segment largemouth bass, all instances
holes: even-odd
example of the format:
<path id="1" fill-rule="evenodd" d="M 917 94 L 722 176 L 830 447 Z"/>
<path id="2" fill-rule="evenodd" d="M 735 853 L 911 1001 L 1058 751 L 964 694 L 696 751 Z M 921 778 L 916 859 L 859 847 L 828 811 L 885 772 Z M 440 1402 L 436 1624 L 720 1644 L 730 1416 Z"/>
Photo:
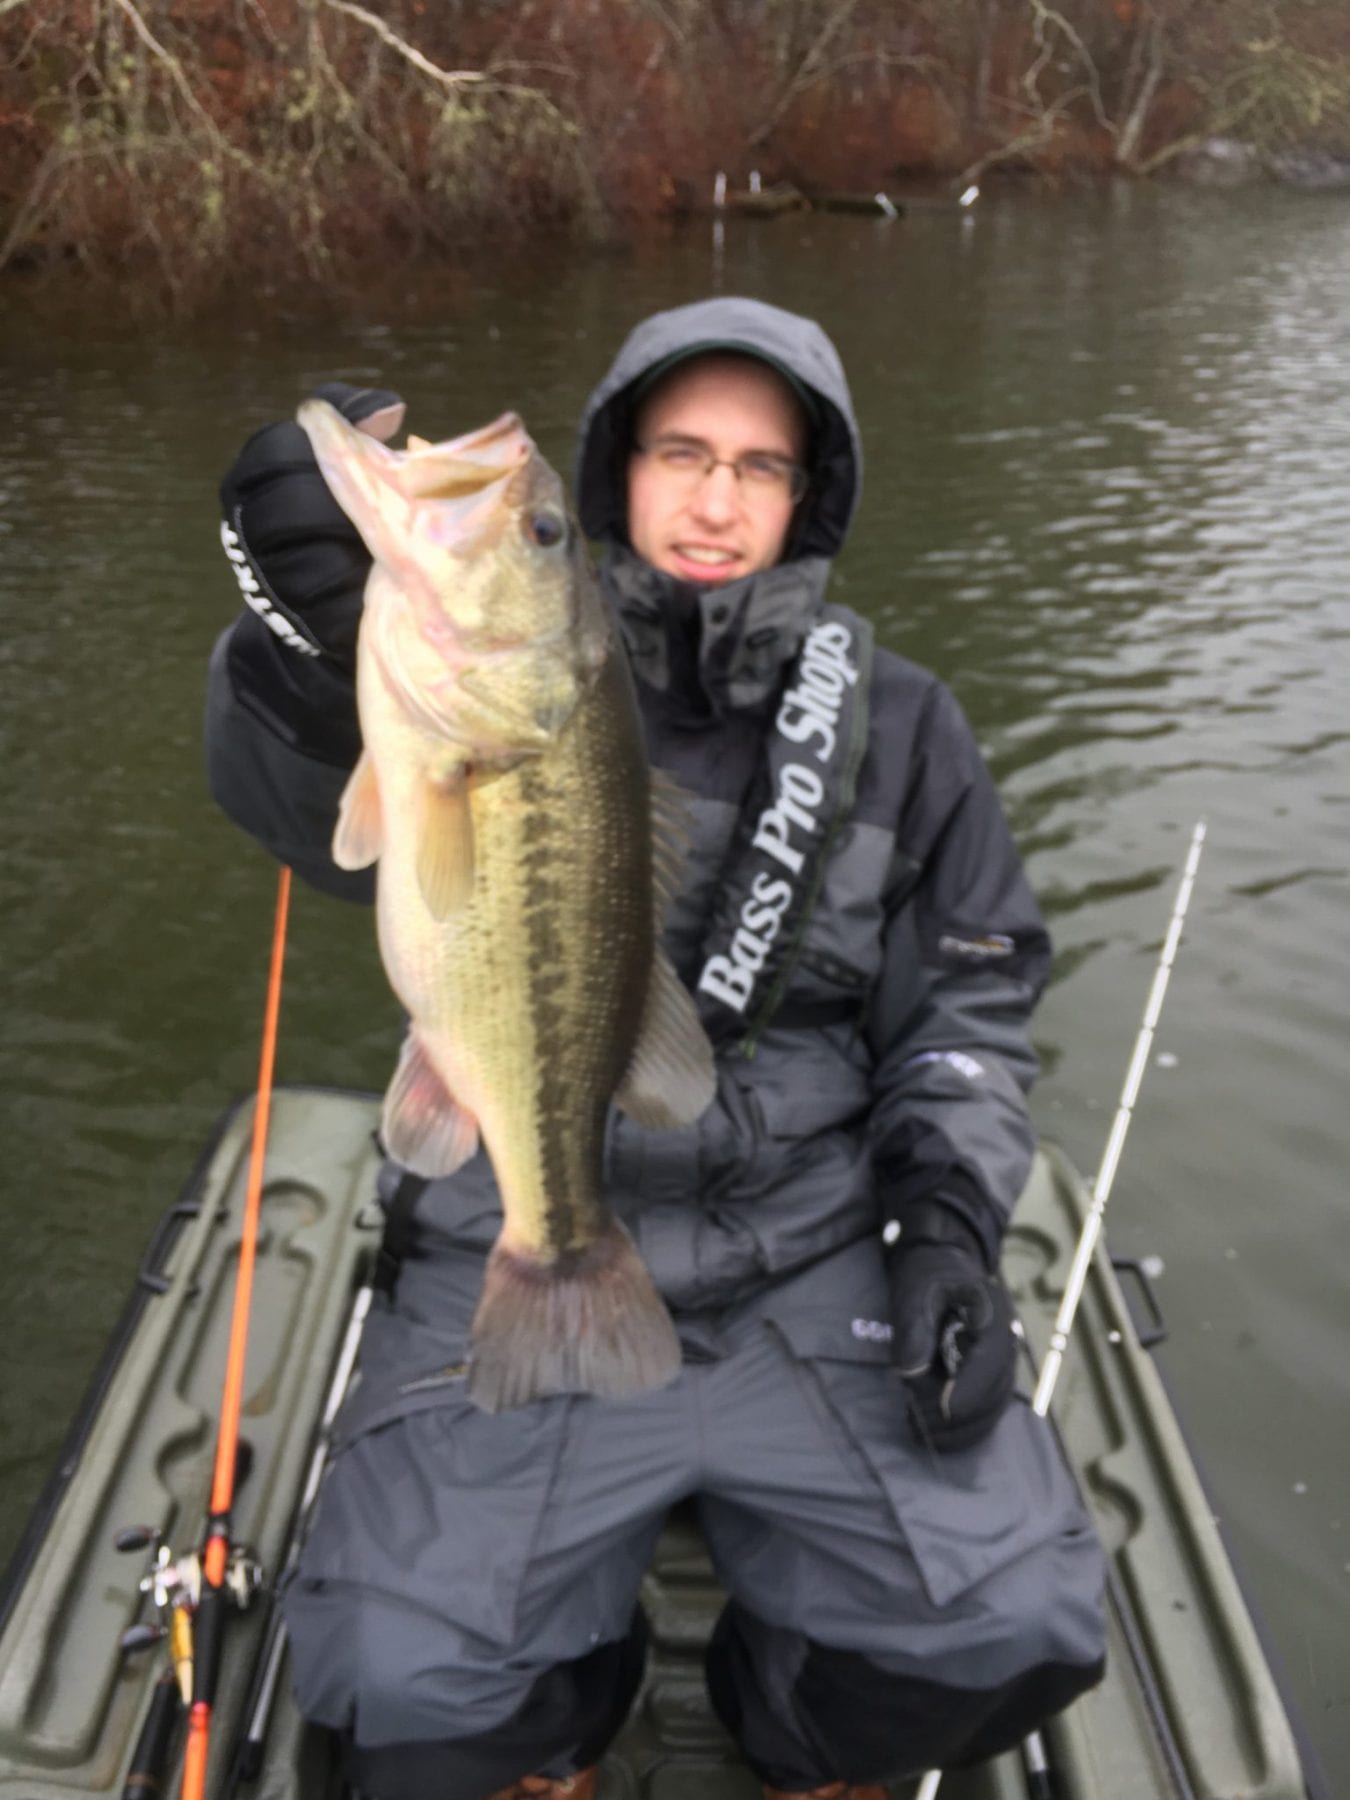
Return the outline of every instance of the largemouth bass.
<path id="1" fill-rule="evenodd" d="M 611 1102 L 645 1125 L 670 1128 L 697 1118 L 713 1095 L 712 1055 L 691 1000 L 657 943 L 660 914 L 679 873 L 680 798 L 649 770 L 628 662 L 558 479 L 512 413 L 459 439 L 393 451 L 350 426 L 326 402 L 309 401 L 299 410 L 326 481 L 374 555 L 358 642 L 357 683 L 364 751 L 343 796 L 332 854 L 342 868 L 377 865 L 377 933 L 387 975 L 411 1022 L 383 1108 L 383 1138 L 392 1157 L 429 1178 L 453 1173 L 483 1142 L 498 1181 L 504 1214 L 473 1325 L 468 1394 L 490 1412 L 559 1392 L 630 1395 L 673 1380 L 681 1358 L 672 1323 L 628 1234 L 607 1209 L 601 1193 L 602 1138 Z"/>

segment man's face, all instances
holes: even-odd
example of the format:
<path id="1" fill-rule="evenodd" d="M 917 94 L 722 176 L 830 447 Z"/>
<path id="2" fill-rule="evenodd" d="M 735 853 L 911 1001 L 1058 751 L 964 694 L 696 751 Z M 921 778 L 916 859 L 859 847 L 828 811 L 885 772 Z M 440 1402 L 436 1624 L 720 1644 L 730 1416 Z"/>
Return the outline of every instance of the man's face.
<path id="1" fill-rule="evenodd" d="M 628 473 L 628 529 L 633 549 L 655 568 L 687 581 L 722 584 L 773 566 L 784 551 L 795 505 L 788 475 L 775 481 L 773 471 L 803 461 L 807 433 L 801 408 L 786 381 L 766 365 L 744 357 L 711 354 L 676 368 L 640 407 Z M 717 459 L 717 466 L 702 472 L 708 456 Z"/>

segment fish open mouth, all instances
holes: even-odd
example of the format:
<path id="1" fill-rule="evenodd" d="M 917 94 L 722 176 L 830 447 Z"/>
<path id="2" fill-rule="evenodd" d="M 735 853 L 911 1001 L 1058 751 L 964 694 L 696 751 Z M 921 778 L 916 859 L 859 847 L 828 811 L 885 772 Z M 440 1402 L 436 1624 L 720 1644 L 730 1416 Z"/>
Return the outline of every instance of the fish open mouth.
<path id="1" fill-rule="evenodd" d="M 433 503 L 426 510 L 423 532 L 432 543 L 460 556 L 478 554 L 492 547 L 523 498 L 522 486 L 538 452 L 517 414 L 505 413 L 488 425 L 463 436 L 433 445 L 419 440 L 404 454 L 399 482 L 409 501 Z"/>
<path id="2" fill-rule="evenodd" d="M 461 495 L 469 498 L 496 484 L 525 466 L 536 449 L 518 414 L 507 411 L 489 424 L 462 436 L 434 444 L 412 439 L 403 459 L 403 485 L 410 498 L 452 500 Z"/>

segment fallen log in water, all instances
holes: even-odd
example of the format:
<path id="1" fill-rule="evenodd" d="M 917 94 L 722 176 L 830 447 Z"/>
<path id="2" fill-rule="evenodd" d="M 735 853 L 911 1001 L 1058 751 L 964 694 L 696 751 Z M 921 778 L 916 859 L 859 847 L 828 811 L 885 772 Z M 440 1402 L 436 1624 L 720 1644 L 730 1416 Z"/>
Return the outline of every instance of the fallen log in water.
<path id="1" fill-rule="evenodd" d="M 789 183 L 777 183 L 770 187 L 739 190 L 726 189 L 719 200 L 715 195 L 714 208 L 754 216 L 777 216 L 785 213 L 809 210 L 878 215 L 893 219 L 902 216 L 905 210 L 904 202 L 883 192 L 806 194 Z"/>
<path id="2" fill-rule="evenodd" d="M 782 213 L 809 209 L 811 203 L 806 196 L 790 184 L 785 183 L 762 189 L 728 190 L 721 204 L 725 209 L 755 216 L 775 216 Z"/>
<path id="3" fill-rule="evenodd" d="M 900 199 L 879 191 L 874 193 L 831 193 L 812 196 L 811 204 L 816 209 L 832 212 L 881 215 L 890 218 L 903 216 L 906 204 Z"/>

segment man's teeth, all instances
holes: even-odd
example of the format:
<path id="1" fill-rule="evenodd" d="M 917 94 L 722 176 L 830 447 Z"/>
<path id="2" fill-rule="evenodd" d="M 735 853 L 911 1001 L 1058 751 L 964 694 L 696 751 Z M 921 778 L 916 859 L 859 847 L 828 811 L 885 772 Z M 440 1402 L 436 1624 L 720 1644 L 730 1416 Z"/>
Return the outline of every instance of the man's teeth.
<path id="1" fill-rule="evenodd" d="M 680 546 L 680 554 L 687 560 L 708 565 L 722 565 L 735 560 L 735 554 L 729 551 L 688 546 Z"/>

